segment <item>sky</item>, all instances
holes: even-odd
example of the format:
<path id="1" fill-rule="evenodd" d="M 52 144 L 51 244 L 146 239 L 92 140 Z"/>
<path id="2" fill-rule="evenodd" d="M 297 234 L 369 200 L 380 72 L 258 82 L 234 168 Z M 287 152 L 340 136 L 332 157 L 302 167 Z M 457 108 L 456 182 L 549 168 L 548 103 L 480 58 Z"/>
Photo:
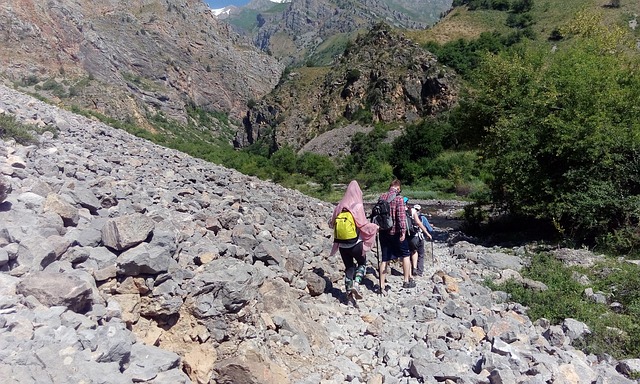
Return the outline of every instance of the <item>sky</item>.
<path id="1" fill-rule="evenodd" d="M 244 6 L 250 2 L 250 0 L 205 0 L 205 4 L 206 3 L 213 9 L 218 9 L 223 8 L 230 5 L 240 6 Z"/>

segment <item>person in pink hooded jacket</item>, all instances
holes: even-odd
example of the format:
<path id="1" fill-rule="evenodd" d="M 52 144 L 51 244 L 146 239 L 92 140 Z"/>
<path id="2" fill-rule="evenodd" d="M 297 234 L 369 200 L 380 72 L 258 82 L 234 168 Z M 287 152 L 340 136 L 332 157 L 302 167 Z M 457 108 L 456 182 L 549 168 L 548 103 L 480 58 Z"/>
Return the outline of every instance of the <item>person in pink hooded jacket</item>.
<path id="1" fill-rule="evenodd" d="M 351 294 L 356 298 L 361 298 L 358 287 L 364 277 L 366 270 L 366 252 L 371 249 L 375 240 L 375 236 L 378 230 L 378 225 L 372 223 L 367 219 L 363 202 L 362 192 L 357 181 L 353 180 L 349 184 L 343 197 L 334 209 L 332 216 L 329 222 L 329 226 L 333 229 L 335 226 L 336 217 L 342 212 L 346 210 L 352 214 L 355 223 L 358 230 L 358 238 L 356 242 L 352 244 L 341 243 L 335 240 L 330 254 L 331 257 L 339 250 L 345 266 L 345 287 L 347 294 Z"/>

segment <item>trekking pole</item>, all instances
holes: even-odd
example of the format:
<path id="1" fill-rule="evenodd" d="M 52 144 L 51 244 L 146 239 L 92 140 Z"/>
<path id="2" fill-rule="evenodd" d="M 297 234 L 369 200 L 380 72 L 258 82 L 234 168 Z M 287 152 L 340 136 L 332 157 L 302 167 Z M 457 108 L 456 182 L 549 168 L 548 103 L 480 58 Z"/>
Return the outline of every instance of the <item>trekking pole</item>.
<path id="1" fill-rule="evenodd" d="M 432 262 L 435 264 L 434 246 L 434 241 L 435 241 L 432 235 L 431 242 L 431 246 L 432 258 Z"/>
<path id="2" fill-rule="evenodd" d="M 376 252 L 378 267 L 378 276 L 380 291 L 379 293 L 382 294 L 383 287 L 382 286 L 382 276 L 381 265 L 379 253 L 379 236 L 376 232 Z"/>

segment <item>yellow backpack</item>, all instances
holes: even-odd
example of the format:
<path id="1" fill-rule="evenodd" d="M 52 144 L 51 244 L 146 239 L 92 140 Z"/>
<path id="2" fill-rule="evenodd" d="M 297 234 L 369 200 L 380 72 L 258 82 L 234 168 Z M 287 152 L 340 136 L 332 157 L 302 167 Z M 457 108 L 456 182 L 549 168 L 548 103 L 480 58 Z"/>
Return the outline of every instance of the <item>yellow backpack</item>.
<path id="1" fill-rule="evenodd" d="M 334 241 L 340 243 L 356 243 L 358 239 L 359 232 L 352 214 L 346 209 L 336 216 L 334 230 Z"/>

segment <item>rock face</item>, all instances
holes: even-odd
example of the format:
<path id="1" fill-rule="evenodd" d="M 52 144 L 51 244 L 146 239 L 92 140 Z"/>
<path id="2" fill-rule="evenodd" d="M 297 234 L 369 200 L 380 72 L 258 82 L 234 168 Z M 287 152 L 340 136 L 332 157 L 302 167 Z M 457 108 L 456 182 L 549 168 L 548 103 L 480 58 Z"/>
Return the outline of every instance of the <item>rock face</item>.
<path id="1" fill-rule="evenodd" d="M 214 18 L 206 5 L 200 0 L 143 0 L 96 2 L 91 0 L 44 2 L 5 0 L 0 7 L 0 66 L 8 80 L 32 90 L 35 85 L 38 92 L 59 103 L 80 107 L 143 126 L 149 114 L 159 113 L 184 122 L 187 118 L 186 106 L 192 104 L 207 109 L 227 113 L 237 119 L 244 115 L 248 99 L 258 99 L 271 90 L 280 77 L 282 66 L 274 59 L 250 47 L 251 43 L 242 39 L 227 26 Z"/>
<path id="2" fill-rule="evenodd" d="M 298 72 L 289 73 L 289 81 L 284 81 L 269 95 L 250 109 L 244 121 L 245 130 L 237 135 L 235 144 L 242 147 L 260 140 L 275 140 L 275 147 L 289 145 L 299 149 L 318 136 L 341 126 L 346 121 L 364 121 L 370 125 L 377 122 L 405 124 L 438 114 L 452 107 L 458 100 L 458 85 L 454 74 L 439 64 L 433 55 L 397 32 L 392 32 L 388 25 L 379 24 L 366 35 L 359 37 L 338 63 L 329 68 L 300 68 Z"/>
<path id="3" fill-rule="evenodd" d="M 0 171 L 11 188 L 0 208 L 0 375 L 3 383 L 241 383 L 270 384 L 455 382 L 460 383 L 637 383 L 617 371 L 638 375 L 638 361 L 617 362 L 582 353 L 570 345 L 590 331 L 585 325 L 569 318 L 561 325 L 551 325 L 543 319 L 532 323 L 522 306 L 508 302 L 504 292 L 492 292 L 482 285 L 483 279 L 512 275 L 524 264 L 510 253 L 479 247 L 461 240 L 448 246 L 446 230 L 438 229 L 434 261 L 427 259 L 427 276 L 418 280 L 415 290 L 401 289 L 401 276 L 392 272 L 386 296 L 373 294 L 375 253 L 367 254 L 370 263 L 362 290 L 364 297 L 356 308 L 342 304 L 343 266 L 339 256 L 328 257 L 332 234 L 326 222 L 332 211 L 332 205 L 159 146 L 0 86 L 0 112 L 15 115 L 20 122 L 56 127 L 58 135 L 42 135 L 38 145 L 24 146 L 0 139 Z"/>
<path id="4" fill-rule="evenodd" d="M 247 5 L 224 15 L 224 19 L 242 33 L 251 37 L 257 47 L 272 54 L 287 63 L 301 63 L 306 59 L 317 60 L 327 47 L 344 44 L 335 36 L 352 36 L 360 30 L 368 29 L 377 22 L 384 21 L 397 28 L 423 29 L 435 23 L 451 6 L 451 0 L 334 0 L 292 0 L 286 4 L 275 4 L 269 1 L 255 0 Z M 249 19 L 253 19 L 254 23 L 247 25 Z"/>

